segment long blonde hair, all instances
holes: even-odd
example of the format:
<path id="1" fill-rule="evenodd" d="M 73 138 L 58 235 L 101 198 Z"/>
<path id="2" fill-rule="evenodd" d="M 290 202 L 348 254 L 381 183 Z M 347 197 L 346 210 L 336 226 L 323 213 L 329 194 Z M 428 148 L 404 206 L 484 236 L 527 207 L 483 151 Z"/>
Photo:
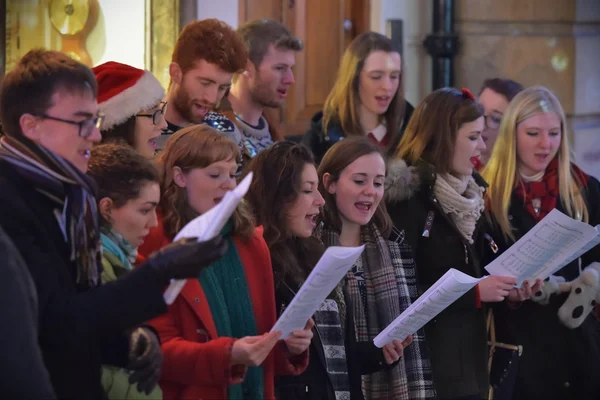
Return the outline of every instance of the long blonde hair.
<path id="1" fill-rule="evenodd" d="M 497 140 L 490 159 L 482 173 L 483 177 L 489 185 L 486 194 L 488 216 L 493 218 L 502 231 L 505 238 L 515 239 L 512 226 L 508 215 L 513 191 L 520 182 L 517 166 L 517 125 L 536 114 L 550 112 L 556 113 L 561 121 L 561 139 L 558 152 L 558 173 L 560 197 L 568 215 L 573 218 L 587 222 L 589 218 L 587 208 L 581 193 L 581 187 L 582 183 L 572 168 L 569 141 L 566 129 L 566 118 L 562 107 L 557 97 L 549 90 L 542 86 L 535 86 L 526 89 L 515 96 L 509 105 L 502 119 Z"/>
<path id="2" fill-rule="evenodd" d="M 336 81 L 325 102 L 323 109 L 323 129 L 326 133 L 332 124 L 339 124 L 345 136 L 362 135 L 366 134 L 360 124 L 358 111 L 360 104 L 359 88 L 360 74 L 369 55 L 376 51 L 382 51 L 388 53 L 399 53 L 389 38 L 376 32 L 365 32 L 355 38 L 344 52 L 338 71 Z M 401 138 L 400 128 L 404 118 L 405 110 L 405 102 L 402 75 L 401 73 L 399 86 L 387 110 L 383 115 L 390 140 L 386 150 L 389 156 L 394 152 Z"/>

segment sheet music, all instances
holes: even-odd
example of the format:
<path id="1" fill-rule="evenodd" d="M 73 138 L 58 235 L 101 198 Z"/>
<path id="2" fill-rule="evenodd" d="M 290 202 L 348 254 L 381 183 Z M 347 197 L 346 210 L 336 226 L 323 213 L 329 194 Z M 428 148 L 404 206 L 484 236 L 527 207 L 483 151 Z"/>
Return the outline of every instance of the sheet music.
<path id="1" fill-rule="evenodd" d="M 174 241 L 184 238 L 197 237 L 199 241 L 206 241 L 211 239 L 219 234 L 248 190 L 252 179 L 252 171 L 232 190 L 226 193 L 221 202 L 213 207 L 208 211 L 191 221 L 181 229 L 175 237 Z M 167 304 L 172 304 L 185 284 L 187 280 L 172 280 L 169 286 L 163 294 L 163 298 Z"/>
<path id="2" fill-rule="evenodd" d="M 281 338 L 285 340 L 293 331 L 303 329 L 310 318 L 336 286 L 343 278 L 347 272 L 355 263 L 364 250 L 364 245 L 359 247 L 346 247 L 332 246 L 327 249 L 298 292 L 273 327 L 271 331 L 281 331 Z"/>
<path id="3" fill-rule="evenodd" d="M 523 281 L 528 280 L 533 281 L 538 278 L 542 280 L 553 274 L 592 248 L 600 242 L 599 229 L 583 222 L 577 221 L 555 209 L 538 223 L 525 235 L 485 268 L 491 275 L 504 276 L 511 276 L 517 278 L 517 287 L 520 287 Z"/>
<path id="4" fill-rule="evenodd" d="M 394 339 L 402 341 L 419 330 L 441 312 L 471 289 L 484 278 L 474 278 L 462 272 L 452 268 L 446 272 L 443 276 L 412 304 L 378 335 L 374 338 L 374 344 L 380 348 L 387 344 L 391 343 Z"/>

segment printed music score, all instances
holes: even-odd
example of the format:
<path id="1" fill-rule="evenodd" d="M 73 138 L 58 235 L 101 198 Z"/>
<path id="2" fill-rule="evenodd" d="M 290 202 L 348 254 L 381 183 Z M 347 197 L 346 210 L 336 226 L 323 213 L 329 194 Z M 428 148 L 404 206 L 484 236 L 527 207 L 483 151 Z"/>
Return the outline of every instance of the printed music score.
<path id="1" fill-rule="evenodd" d="M 327 248 L 317 264 L 293 299 L 281 315 L 271 331 L 281 331 L 281 339 L 287 338 L 293 331 L 304 329 L 306 323 L 355 263 L 362 253 L 364 249 L 364 245 L 359 247 L 344 247 L 334 246 Z"/>
<path id="2" fill-rule="evenodd" d="M 511 276 L 517 278 L 517 288 L 526 280 L 533 281 L 538 278 L 542 280 L 555 273 L 600 243 L 600 233 L 598 227 L 593 227 L 588 224 L 573 219 L 559 211 L 554 209 L 525 235 L 485 268 L 491 275 L 504 276 Z"/>
<path id="3" fill-rule="evenodd" d="M 374 339 L 374 344 L 380 348 L 390 343 L 395 339 L 401 341 L 415 333 L 449 306 L 480 282 L 484 278 L 474 278 L 453 268 L 449 270 L 421 296 L 378 335 Z"/>

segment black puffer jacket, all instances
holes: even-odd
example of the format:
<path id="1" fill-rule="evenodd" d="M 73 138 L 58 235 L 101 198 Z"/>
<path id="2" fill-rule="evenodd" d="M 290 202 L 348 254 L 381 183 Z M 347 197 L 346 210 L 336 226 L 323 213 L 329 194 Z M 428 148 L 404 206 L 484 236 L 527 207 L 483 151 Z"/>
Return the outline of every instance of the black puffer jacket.
<path id="1" fill-rule="evenodd" d="M 437 176 L 434 167 L 421 161 L 411 169 L 403 160 L 395 160 L 388 166 L 388 178 L 394 183 L 386 192 L 386 201 L 389 214 L 395 227 L 402 232 L 415 253 L 419 292 L 424 292 L 452 267 L 474 277 L 481 277 L 484 271 L 478 257 L 483 250 L 482 217 L 479 221 L 473 236 L 475 244 L 470 244 L 458 230 L 451 218 L 446 214 L 433 194 L 433 187 Z M 472 396 L 487 398 L 489 383 L 487 369 L 487 336 L 484 310 L 477 307 L 476 290 L 472 289 L 451 305 L 425 326 L 426 339 L 429 346 L 435 386 L 439 399 L 447 399 Z M 478 175 L 473 175 L 480 186 L 486 185 Z M 427 218 L 432 218 L 430 226 L 426 226 Z M 429 234 L 423 234 L 427 228 Z"/>
<path id="2" fill-rule="evenodd" d="M 326 133 L 323 129 L 323 112 L 319 112 L 311 118 L 311 126 L 301 139 L 301 143 L 310 149 L 313 153 L 316 163 L 319 164 L 325 154 L 333 144 L 346 137 L 340 125 L 331 125 Z M 401 137 L 412 115 L 414 108 L 411 104 L 406 101 L 403 121 L 400 130 L 400 137 Z M 399 143 L 400 138 L 394 140 Z"/>
<path id="3" fill-rule="evenodd" d="M 525 301 L 518 308 L 500 307 L 495 308 L 497 339 L 501 342 L 523 345 L 523 353 L 520 359 L 514 400 L 542 399 L 547 400 L 596 400 L 600 398 L 600 323 L 592 313 L 577 329 L 570 329 L 560 323 L 558 316 L 558 310 L 567 298 L 567 294 L 550 296 L 550 305 L 541 305 L 532 301 Z M 509 211 L 509 218 L 514 228 L 517 240 L 524 235 L 535 226 L 536 221 L 524 208 L 522 201 L 513 194 Z M 582 195 L 587 205 L 589 213 L 589 223 L 593 226 L 600 224 L 600 183 L 594 177 L 589 177 L 586 187 L 582 189 Z M 495 224 L 489 224 L 488 232 L 494 237 L 499 249 L 496 257 L 513 244 L 513 240 L 504 240 L 501 232 Z M 579 266 L 577 260 L 555 273 L 569 281 L 575 279 L 579 274 Z M 600 246 L 596 246 L 581 257 L 583 268 L 593 262 L 600 262 Z M 559 201 L 556 208 L 566 214 L 564 205 Z M 487 255 L 492 256 L 492 252 L 488 251 Z M 485 261 L 491 261 L 491 256 Z"/>

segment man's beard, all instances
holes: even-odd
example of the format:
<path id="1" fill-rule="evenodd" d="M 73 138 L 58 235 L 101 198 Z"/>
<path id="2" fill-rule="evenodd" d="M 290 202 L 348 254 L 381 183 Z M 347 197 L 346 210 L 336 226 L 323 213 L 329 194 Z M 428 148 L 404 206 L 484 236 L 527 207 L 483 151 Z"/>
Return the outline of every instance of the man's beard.
<path id="1" fill-rule="evenodd" d="M 193 111 L 194 106 L 194 102 L 188 94 L 187 91 L 180 87 L 175 93 L 175 97 L 173 101 L 173 105 L 180 115 L 188 122 L 194 124 L 198 124 L 202 122 L 204 115 L 201 117 L 196 117 Z M 208 106 L 209 110 L 213 108 L 212 106 Z"/>
<path id="2" fill-rule="evenodd" d="M 269 108 L 278 108 L 282 106 L 283 102 L 277 100 L 271 89 L 267 83 L 257 83 L 254 87 L 250 89 L 253 101 L 258 104 L 262 107 Z"/>

